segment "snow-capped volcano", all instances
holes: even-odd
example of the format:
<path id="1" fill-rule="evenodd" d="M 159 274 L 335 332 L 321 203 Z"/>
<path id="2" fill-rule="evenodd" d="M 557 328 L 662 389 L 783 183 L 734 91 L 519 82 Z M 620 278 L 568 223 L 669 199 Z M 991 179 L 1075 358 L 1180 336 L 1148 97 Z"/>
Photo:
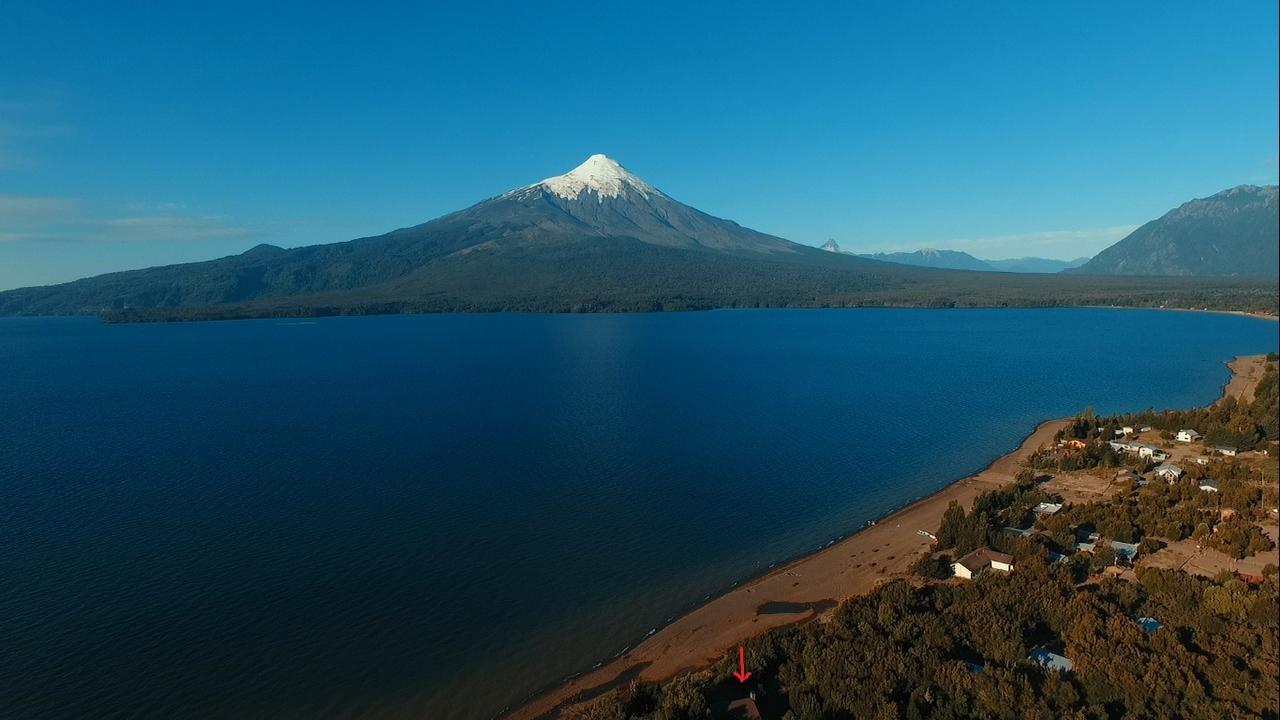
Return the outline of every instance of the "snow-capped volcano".
<path id="1" fill-rule="evenodd" d="M 656 188 L 627 170 L 614 160 L 603 154 L 593 154 L 570 172 L 545 179 L 533 185 L 518 189 L 513 193 L 519 193 L 539 186 L 564 199 L 579 199 L 584 192 L 591 192 L 600 200 L 620 197 L 626 189 L 634 190 L 647 200 L 651 194 L 662 195 Z"/>
<path id="2" fill-rule="evenodd" d="M 604 154 L 594 154 L 569 172 L 515 189 L 465 210 L 461 213 L 486 224 L 510 228 L 521 225 L 547 231 L 553 226 L 576 235 L 630 238 L 650 244 L 679 247 L 791 254 L 808 250 L 788 241 L 739 226 L 735 223 L 708 215 L 673 199 Z"/>
<path id="3" fill-rule="evenodd" d="M 868 282 L 862 274 L 883 275 L 883 265 L 794 243 L 707 214 L 671 198 L 605 155 L 595 154 L 566 173 L 520 187 L 418 225 L 347 242 L 285 249 L 266 247 L 212 261 L 115 274 L 46 289 L 0 293 L 0 314 L 98 312 L 105 308 L 167 308 L 247 304 L 295 303 L 295 307 L 367 308 L 375 312 L 442 309 L 638 309 L 707 307 L 723 304 L 764 304 L 814 296 L 819 285 L 827 292 Z"/>

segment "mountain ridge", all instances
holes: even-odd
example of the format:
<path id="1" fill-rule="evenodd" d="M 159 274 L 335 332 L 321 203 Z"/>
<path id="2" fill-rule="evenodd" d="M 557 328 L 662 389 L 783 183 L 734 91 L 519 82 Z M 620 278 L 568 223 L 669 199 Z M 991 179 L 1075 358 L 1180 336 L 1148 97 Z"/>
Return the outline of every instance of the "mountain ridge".
<path id="1" fill-rule="evenodd" d="M 988 272 L 1055 273 L 1068 268 L 1077 267 L 1088 261 L 1088 256 L 1068 261 L 1028 256 L 1024 257 L 994 260 L 980 258 L 963 251 L 926 248 L 908 252 L 878 253 L 855 253 L 842 249 L 834 239 L 829 239 L 819 248 L 826 251 L 853 255 L 882 261 L 914 266 L 971 270 Z"/>
<path id="2" fill-rule="evenodd" d="M 1077 274 L 1275 277 L 1280 273 L 1280 214 L 1277 201 L 1278 186 L 1239 185 L 1204 198 L 1193 199 L 1144 224 L 1082 266 L 1068 271 Z"/>
<path id="3" fill-rule="evenodd" d="M 861 257 L 902 264 L 943 269 L 982 271 L 991 272 L 996 268 L 966 252 L 954 250 L 942 250 L 930 248 L 923 248 L 912 252 L 858 254 Z"/>
<path id="4" fill-rule="evenodd" d="M 784 307 L 892 305 L 929 307 L 1088 304 L 1213 304 L 1236 309 L 1273 308 L 1275 300 L 1255 283 L 1177 283 L 1098 279 L 1091 280 L 933 269 L 826 251 L 753 230 L 680 203 L 605 156 L 595 155 L 567 173 L 514 189 L 417 225 L 343 242 L 285 249 L 265 244 L 215 260 L 112 273 L 57 285 L 0 292 L 0 315 L 97 314 L 109 320 L 164 320 L 450 311 L 630 311 L 706 309 L 724 307 Z"/>

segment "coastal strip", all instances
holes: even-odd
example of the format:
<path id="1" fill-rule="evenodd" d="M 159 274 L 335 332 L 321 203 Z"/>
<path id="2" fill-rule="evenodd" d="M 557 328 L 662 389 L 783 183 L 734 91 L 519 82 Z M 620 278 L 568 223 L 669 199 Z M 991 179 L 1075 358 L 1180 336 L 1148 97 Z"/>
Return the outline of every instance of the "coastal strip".
<path id="1" fill-rule="evenodd" d="M 971 503 L 977 495 L 1012 481 L 1023 459 L 1052 439 L 1068 420 L 1060 419 L 1040 424 L 1015 451 L 1001 457 L 980 472 L 953 483 L 882 518 L 878 522 L 822 550 L 776 568 L 701 605 L 656 632 L 622 656 L 554 688 L 507 715 L 510 720 L 537 720 L 577 701 L 594 697 L 606 689 L 637 679 L 648 681 L 666 680 L 683 671 L 706 667 L 721 657 L 725 649 L 746 638 L 774 628 L 813 619 L 817 614 L 814 608 L 870 591 L 881 583 L 905 573 L 931 540 L 916 531 L 933 531 L 950 502 Z M 805 609 L 795 613 L 767 612 L 771 608 L 789 606 Z"/>
<path id="2" fill-rule="evenodd" d="M 951 501 L 968 508 L 979 494 L 1012 483 L 1024 460 L 1041 447 L 1052 443 L 1057 432 L 1068 424 L 1069 418 L 1042 422 L 1015 450 L 997 459 L 982 471 L 959 480 L 892 513 L 868 527 L 824 549 L 774 569 L 716 597 L 681 616 L 618 657 L 549 690 L 506 715 L 507 720 L 542 720 L 567 707 L 590 700 L 613 688 L 634 680 L 664 681 L 686 671 L 702 669 L 722 658 L 727 649 L 750 637 L 781 626 L 812 620 L 841 600 L 869 592 L 886 581 L 910 575 L 910 565 L 930 546 L 932 540 L 918 531 L 934 532 Z M 1251 397 L 1262 372 L 1265 356 L 1241 356 L 1226 363 L 1232 374 L 1221 396 Z"/>

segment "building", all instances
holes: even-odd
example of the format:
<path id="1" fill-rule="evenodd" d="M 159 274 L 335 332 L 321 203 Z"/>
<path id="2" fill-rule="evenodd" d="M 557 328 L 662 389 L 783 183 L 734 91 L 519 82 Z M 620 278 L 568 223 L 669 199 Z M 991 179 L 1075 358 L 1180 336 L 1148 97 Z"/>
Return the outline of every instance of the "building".
<path id="1" fill-rule="evenodd" d="M 1133 482 L 1141 486 L 1145 485 L 1146 481 L 1142 478 L 1133 470 L 1126 468 L 1117 472 L 1113 482 L 1120 483 Z"/>
<path id="2" fill-rule="evenodd" d="M 1116 560 L 1115 564 L 1122 567 L 1130 567 L 1137 558 L 1139 551 L 1139 545 L 1132 543 L 1126 543 L 1118 541 L 1112 541 L 1109 543 L 1115 555 Z"/>
<path id="3" fill-rule="evenodd" d="M 1053 503 L 1041 502 L 1031 509 L 1032 511 L 1037 517 L 1053 515 L 1063 508 L 1063 503 Z"/>
<path id="4" fill-rule="evenodd" d="M 965 579 L 972 579 L 988 568 L 1003 572 L 1011 572 L 1013 568 L 1013 557 L 984 546 L 974 550 L 952 563 L 952 571 L 955 576 Z"/>
<path id="5" fill-rule="evenodd" d="M 1214 492 L 1219 492 L 1220 488 L 1217 482 L 1208 478 L 1204 478 L 1199 481 L 1199 489 L 1203 491 Z"/>
<path id="6" fill-rule="evenodd" d="M 1134 433 L 1134 428 L 1131 426 L 1125 426 L 1120 429 L 1120 433 L 1125 435 L 1129 435 Z"/>
<path id="7" fill-rule="evenodd" d="M 1047 670 L 1052 670 L 1063 673 L 1073 670 L 1073 664 L 1071 660 L 1061 655 L 1054 653 L 1043 648 L 1037 648 L 1032 650 L 1027 659 L 1039 665 Z"/>
<path id="8" fill-rule="evenodd" d="M 1165 463 L 1159 466 L 1154 471 L 1158 476 L 1162 477 L 1170 482 L 1175 482 L 1180 479 L 1184 472 L 1179 466 Z"/>
<path id="9" fill-rule="evenodd" d="M 1215 445 L 1215 451 L 1222 455 L 1233 457 L 1238 455 L 1238 448 L 1227 445 Z"/>
<path id="10" fill-rule="evenodd" d="M 1118 452 L 1130 452 L 1137 453 L 1145 446 L 1141 443 L 1132 441 L 1118 440 L 1108 441 L 1109 446 L 1114 450 Z"/>
<path id="11" fill-rule="evenodd" d="M 1141 426 L 1138 431 L 1139 433 L 1143 433 L 1148 432 L 1152 430 L 1152 426 Z"/>
<path id="12" fill-rule="evenodd" d="M 1188 443 L 1200 440 L 1202 437 L 1198 432 L 1192 429 L 1181 429 L 1177 434 L 1176 439 L 1180 442 Z"/>
<path id="13" fill-rule="evenodd" d="M 1168 453 L 1155 446 L 1143 444 L 1138 444 L 1137 452 L 1141 458 L 1150 458 L 1157 461 L 1163 461 L 1170 457 Z"/>
<path id="14" fill-rule="evenodd" d="M 762 716 L 758 708 L 755 698 L 755 694 L 753 691 L 749 697 L 738 699 L 731 702 L 725 708 L 723 716 L 735 720 L 761 720 Z"/>
<path id="15" fill-rule="evenodd" d="M 1068 439 L 1062 443 L 1062 445 L 1076 450 L 1082 450 L 1088 446 L 1084 441 L 1077 439 Z"/>

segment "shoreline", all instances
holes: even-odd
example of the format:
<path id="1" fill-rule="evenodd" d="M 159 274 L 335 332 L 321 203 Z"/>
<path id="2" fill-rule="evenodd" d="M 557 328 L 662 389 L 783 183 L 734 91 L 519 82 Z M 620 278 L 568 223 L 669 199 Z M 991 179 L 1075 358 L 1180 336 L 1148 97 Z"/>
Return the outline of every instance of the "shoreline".
<path id="1" fill-rule="evenodd" d="M 861 304 L 828 304 L 722 305 L 654 310 L 648 309 L 553 310 L 512 308 L 508 309 L 452 309 L 373 312 L 346 312 L 333 308 L 298 308 L 299 312 L 248 314 L 207 315 L 184 317 L 119 317 L 102 313 L 63 313 L 47 315 L 20 314 L 0 315 L 0 319 L 91 318 L 108 325 L 174 324 L 247 320 L 290 320 L 338 317 L 405 316 L 422 315 L 482 315 L 505 314 L 532 315 L 641 315 L 709 312 L 729 310 L 850 310 L 873 309 L 952 310 L 1019 310 L 1064 309 L 1152 310 L 1232 315 L 1280 322 L 1280 315 L 1266 310 L 1237 310 L 1200 307 L 1167 307 L 1155 305 L 1037 304 L 959 304 L 952 306 L 936 306 L 926 303 L 868 302 Z"/>
<path id="2" fill-rule="evenodd" d="M 688 671 L 700 671 L 720 659 L 736 643 L 776 628 L 820 619 L 842 600 L 866 593 L 888 580 L 909 575 L 910 566 L 932 542 L 916 530 L 935 531 L 943 512 L 953 500 L 968 508 L 977 495 L 1012 481 L 1024 458 L 1048 442 L 1071 418 L 1041 421 L 1012 451 L 999 456 L 983 469 L 948 483 L 934 493 L 914 500 L 822 548 L 777 565 L 740 582 L 702 602 L 598 665 L 554 683 L 514 708 L 498 715 L 505 720 L 545 720 L 570 707 L 589 701 L 625 683 L 635 680 L 661 682 Z M 1229 396 L 1250 395 L 1258 380 L 1265 355 L 1237 356 L 1223 363 L 1231 374 L 1212 405 Z M 760 612 L 763 606 L 797 607 L 797 612 Z"/>
<path id="3" fill-rule="evenodd" d="M 917 498 L 819 549 L 771 567 L 702 602 L 600 664 L 551 685 L 517 707 L 497 716 L 506 720 L 543 720 L 570 706 L 585 702 L 631 680 L 663 681 L 687 671 L 697 671 L 715 662 L 730 647 L 741 640 L 776 628 L 819 619 L 842 600 L 867 592 L 882 583 L 904 575 L 931 540 L 915 532 L 921 529 L 933 532 L 945 508 L 954 500 L 967 506 L 977 495 L 1011 481 L 1023 458 L 1050 440 L 1069 418 L 1043 420 L 1013 450 L 994 459 L 985 468 L 950 482 L 929 495 Z M 761 606 L 772 604 L 805 607 L 797 612 L 760 612 Z"/>
<path id="4" fill-rule="evenodd" d="M 879 303 L 848 305 L 808 305 L 724 306 L 654 310 L 603 310 L 595 311 L 510 309 L 506 310 L 451 310 L 363 313 L 325 312 L 290 314 L 233 315 L 166 319 L 107 319 L 100 313 L 69 313 L 49 315 L 0 315 L 0 319 L 33 319 L 78 318 L 95 319 L 103 324 L 114 325 L 176 324 L 249 320 L 314 320 L 322 318 L 349 317 L 512 314 L 519 315 L 638 315 L 671 314 L 742 310 L 856 310 L 871 309 L 924 310 L 1034 310 L 1067 309 L 1142 310 L 1219 314 L 1252 318 L 1280 323 L 1280 314 L 1262 311 L 1150 306 L 1146 305 L 1015 305 L 960 305 L 949 307 L 937 307 L 924 304 Z"/>

